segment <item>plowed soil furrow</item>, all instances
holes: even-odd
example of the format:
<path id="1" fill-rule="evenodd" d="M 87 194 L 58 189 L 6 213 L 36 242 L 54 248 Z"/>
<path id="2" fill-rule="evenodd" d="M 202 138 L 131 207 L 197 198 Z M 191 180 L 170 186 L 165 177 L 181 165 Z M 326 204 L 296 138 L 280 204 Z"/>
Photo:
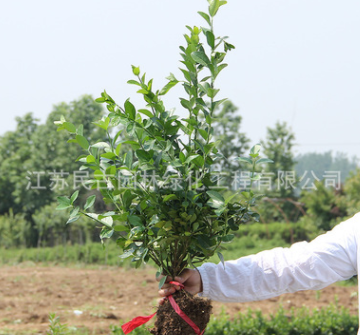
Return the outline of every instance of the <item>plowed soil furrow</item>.
<path id="1" fill-rule="evenodd" d="M 9 330 L 10 334 L 20 330 L 30 334 L 35 330 L 39 334 L 44 334 L 49 327 L 48 318 L 49 313 L 56 313 L 60 318 L 62 322 L 78 328 L 83 327 L 97 331 L 97 334 L 110 334 L 109 325 L 119 325 L 121 320 L 128 320 L 136 316 L 152 314 L 156 308 L 158 284 L 155 279 L 155 271 L 151 268 L 138 270 L 118 268 L 105 268 L 99 269 L 29 266 L 6 266 L 0 267 L 0 330 Z M 223 304 L 214 302 L 214 313 L 218 315 L 223 308 L 229 315 L 234 315 L 239 312 L 246 312 L 248 308 L 255 310 L 260 310 L 267 314 L 275 312 L 281 305 L 285 308 L 298 307 L 321 308 L 337 301 L 339 305 L 345 306 L 353 314 L 358 313 L 357 287 L 344 287 L 333 285 L 318 292 L 306 291 L 290 294 L 259 302 Z"/>

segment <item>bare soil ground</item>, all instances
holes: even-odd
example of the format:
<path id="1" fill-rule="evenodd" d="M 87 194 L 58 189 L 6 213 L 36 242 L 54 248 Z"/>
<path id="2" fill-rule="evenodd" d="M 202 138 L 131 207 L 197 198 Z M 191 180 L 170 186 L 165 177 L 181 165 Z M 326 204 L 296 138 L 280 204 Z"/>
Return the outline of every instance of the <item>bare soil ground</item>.
<path id="1" fill-rule="evenodd" d="M 50 313 L 56 313 L 60 318 L 61 322 L 79 328 L 86 328 L 99 334 L 110 334 L 109 325 L 119 325 L 121 320 L 127 320 L 140 315 L 149 315 L 155 311 L 157 303 L 157 285 L 153 268 L 139 270 L 116 268 L 77 268 L 29 266 L 21 265 L 12 267 L 6 266 L 0 267 L 0 334 L 45 334 L 49 327 L 48 317 Z M 275 313 L 281 305 L 285 308 L 298 307 L 320 308 L 328 305 L 338 300 L 339 304 L 349 309 L 350 313 L 354 314 L 358 312 L 357 287 L 353 286 L 339 286 L 333 285 L 319 292 L 305 291 L 294 294 L 288 294 L 261 302 L 222 304 L 214 302 L 214 314 L 218 314 L 223 310 L 232 316 L 239 312 L 246 312 L 249 308 L 262 311 L 266 314 Z"/>

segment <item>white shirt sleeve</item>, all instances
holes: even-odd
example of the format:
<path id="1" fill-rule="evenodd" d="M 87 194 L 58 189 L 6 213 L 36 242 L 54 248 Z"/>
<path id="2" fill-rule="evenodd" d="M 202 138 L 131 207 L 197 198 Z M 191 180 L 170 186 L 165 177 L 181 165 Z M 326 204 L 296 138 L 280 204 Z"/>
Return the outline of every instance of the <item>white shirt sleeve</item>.
<path id="1" fill-rule="evenodd" d="M 222 263 L 217 264 L 205 263 L 199 269 L 203 284 L 203 292 L 199 294 L 216 301 L 229 302 L 242 302 L 266 299 L 285 293 L 311 289 L 317 290 L 337 281 L 348 279 L 357 274 L 357 240 L 360 233 L 360 213 L 350 219 L 339 224 L 333 230 L 321 235 L 312 241 L 295 243 L 289 248 L 277 248 L 241 258 L 237 260 L 225 262 L 225 270 Z"/>

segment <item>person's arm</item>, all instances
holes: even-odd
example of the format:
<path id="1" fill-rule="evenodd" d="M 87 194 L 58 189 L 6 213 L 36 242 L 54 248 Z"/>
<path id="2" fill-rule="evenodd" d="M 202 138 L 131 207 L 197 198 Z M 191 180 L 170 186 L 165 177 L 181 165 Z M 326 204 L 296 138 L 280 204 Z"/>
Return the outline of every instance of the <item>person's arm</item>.
<path id="1" fill-rule="evenodd" d="M 202 291 L 201 295 L 217 301 L 228 302 L 242 302 L 266 299 L 286 293 L 310 289 L 320 289 L 334 282 L 348 279 L 357 274 L 357 238 L 360 233 L 360 213 L 352 218 L 338 225 L 331 231 L 318 237 L 310 243 L 304 242 L 296 243 L 289 248 L 276 248 L 272 250 L 264 251 L 252 256 L 243 257 L 237 260 L 225 262 L 225 267 L 220 263 L 216 265 L 211 263 L 206 263 L 198 268 L 202 283 Z"/>

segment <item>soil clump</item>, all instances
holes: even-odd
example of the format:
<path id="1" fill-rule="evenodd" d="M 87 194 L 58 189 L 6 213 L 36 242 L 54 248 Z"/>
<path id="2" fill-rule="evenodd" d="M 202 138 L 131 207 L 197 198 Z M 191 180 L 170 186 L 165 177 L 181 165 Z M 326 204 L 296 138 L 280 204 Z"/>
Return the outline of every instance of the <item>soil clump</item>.
<path id="1" fill-rule="evenodd" d="M 167 299 L 163 305 L 159 306 L 156 320 L 154 328 L 150 330 L 151 334 L 156 335 L 171 335 L 196 334 L 193 328 L 179 315 L 176 312 L 168 299 Z M 205 329 L 209 321 L 212 310 L 212 306 L 210 300 L 191 295 L 191 294 L 183 290 L 177 292 L 173 295 L 174 299 L 180 308 L 195 324 L 199 328 L 201 332 Z"/>

